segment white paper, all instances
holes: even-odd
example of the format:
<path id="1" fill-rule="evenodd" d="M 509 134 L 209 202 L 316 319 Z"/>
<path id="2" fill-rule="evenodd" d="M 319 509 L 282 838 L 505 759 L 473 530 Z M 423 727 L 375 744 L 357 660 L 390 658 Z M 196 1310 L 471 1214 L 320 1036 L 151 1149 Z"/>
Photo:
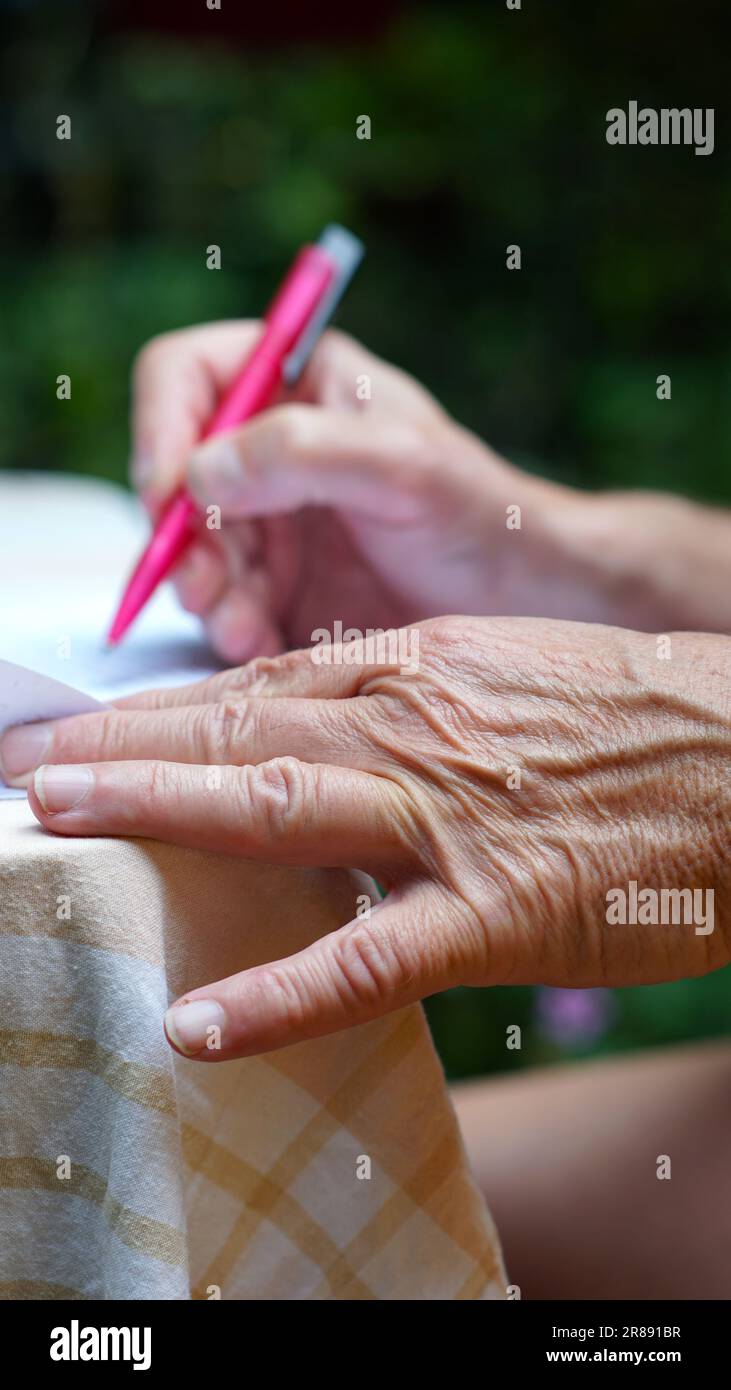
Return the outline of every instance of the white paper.
<path id="1" fill-rule="evenodd" d="M 44 474 L 0 474 L 0 730 L 10 724 L 83 712 L 138 690 L 195 682 L 220 667 L 205 641 L 199 620 L 181 610 L 170 584 L 162 585 L 118 647 L 106 649 L 104 639 L 128 575 L 148 537 L 150 529 L 136 501 L 120 488 L 99 481 Z M 12 794 L 0 786 L 0 797 Z M 17 666 L 28 668 L 20 677 Z"/>
<path id="2" fill-rule="evenodd" d="M 0 659 L 0 738 L 8 727 L 19 724 L 80 714 L 104 708 L 101 702 L 55 680 L 28 669 Z M 0 772 L 0 799 L 26 795 L 25 791 L 7 787 L 4 783 Z"/>

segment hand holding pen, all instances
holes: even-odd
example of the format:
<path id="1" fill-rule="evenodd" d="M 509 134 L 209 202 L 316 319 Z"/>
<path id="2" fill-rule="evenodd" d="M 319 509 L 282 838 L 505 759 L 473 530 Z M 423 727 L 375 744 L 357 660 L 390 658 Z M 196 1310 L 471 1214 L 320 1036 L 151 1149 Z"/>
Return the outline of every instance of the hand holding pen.
<path id="1" fill-rule="evenodd" d="M 196 501 L 199 514 L 193 540 L 171 577 L 182 605 L 202 619 L 211 645 L 224 660 L 234 663 L 311 644 L 313 630 L 342 622 L 345 628 L 391 627 L 447 605 L 451 611 L 468 611 L 484 595 L 487 562 L 474 539 L 471 561 L 466 552 L 466 535 L 476 538 L 486 510 L 478 504 L 489 453 L 474 440 L 469 461 L 464 450 L 465 435 L 419 383 L 337 330 L 324 333 L 297 384 L 245 425 L 199 444 L 202 420 L 235 375 L 240 362 L 261 334 L 260 323 L 230 322 L 190 328 L 158 339 L 141 354 L 135 375 L 134 431 L 137 448 L 156 461 L 138 485 L 153 517 L 182 481 Z M 208 508 L 221 507 L 222 530 L 207 527 Z M 454 542 L 460 516 L 466 527 L 458 546 Z M 475 483 L 467 486 L 468 467 Z"/>
<path id="2" fill-rule="evenodd" d="M 323 329 L 330 318 L 364 251 L 359 241 L 341 227 L 334 225 L 327 228 L 317 244 L 303 247 L 268 310 L 258 340 L 202 433 L 205 439 L 232 429 L 268 406 L 281 385 L 292 386 L 298 380 Z M 132 575 L 110 629 L 108 640 L 112 645 L 117 643 L 192 541 L 196 518 L 196 506 L 189 494 L 183 488 L 175 494 L 155 528 L 153 537 Z"/>

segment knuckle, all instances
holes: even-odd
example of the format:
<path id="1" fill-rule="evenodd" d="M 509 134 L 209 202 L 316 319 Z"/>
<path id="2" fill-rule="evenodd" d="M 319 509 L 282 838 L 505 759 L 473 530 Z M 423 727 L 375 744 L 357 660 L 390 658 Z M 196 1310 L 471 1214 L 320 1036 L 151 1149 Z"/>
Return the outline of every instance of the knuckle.
<path id="1" fill-rule="evenodd" d="M 376 1006 L 398 994 L 410 980 L 410 972 L 390 933 L 379 929 L 357 925 L 337 941 L 335 962 L 345 991 L 350 1001 L 355 1001 L 362 1007 Z"/>
<path id="2" fill-rule="evenodd" d="M 440 648 L 454 641 L 454 620 L 448 616 L 439 616 L 425 620 L 423 624 L 423 629 L 428 639 L 435 647 Z"/>
<path id="3" fill-rule="evenodd" d="M 326 380 L 336 379 L 344 368 L 353 368 L 356 363 L 361 362 L 368 356 L 367 351 L 350 335 L 337 328 L 329 328 L 322 336 L 317 346 L 317 365 Z"/>
<path id="4" fill-rule="evenodd" d="M 144 784 L 143 788 L 147 799 L 153 805 L 169 805 L 170 800 L 175 791 L 176 785 L 172 771 L 172 765 L 161 761 L 153 761 L 143 765 L 140 774 Z"/>
<path id="5" fill-rule="evenodd" d="M 93 754 L 95 761 L 112 761 L 124 751 L 123 740 L 123 724 L 116 710 L 102 711 L 97 717 L 93 731 Z M 68 757 L 79 752 L 78 742 L 62 734 L 57 740 L 56 754 L 65 753 Z M 84 730 L 82 721 L 78 731 L 83 737 Z M 82 739 L 83 744 L 91 741 Z"/>
<path id="6" fill-rule="evenodd" d="M 251 836 L 259 845 L 269 845 L 289 838 L 306 819 L 306 782 L 304 766 L 295 757 L 283 756 L 262 763 L 243 767 L 241 781 L 245 815 Z"/>
<path id="7" fill-rule="evenodd" d="M 308 983 L 285 965 L 274 963 L 260 969 L 250 983 L 254 988 L 255 996 L 253 1001 L 247 1000 L 249 1007 L 253 1002 L 253 1012 L 271 1019 L 276 1035 L 297 1034 L 305 1025 L 311 1011 L 308 1005 Z M 256 994 L 260 995 L 258 1009 Z"/>
<path id="8" fill-rule="evenodd" d="M 307 405 L 295 403 L 280 407 L 278 411 L 277 428 L 278 443 L 285 454 L 300 458 L 306 457 L 316 444 L 317 434 L 317 412 Z"/>
<path id="9" fill-rule="evenodd" d="M 242 749 L 255 738 L 257 715 L 255 707 L 233 699 L 224 699 L 194 714 L 194 719 L 199 722 L 199 738 L 193 741 L 201 746 L 205 760 L 210 763 L 235 763 L 239 761 Z"/>
<path id="10" fill-rule="evenodd" d="M 279 667 L 279 658 L 259 656 L 238 669 L 234 675 L 234 688 L 240 692 L 248 695 L 260 693 L 277 674 Z"/>
<path id="11" fill-rule="evenodd" d="M 361 411 L 369 406 L 371 400 L 359 399 L 356 393 L 357 378 L 364 372 L 372 373 L 382 365 L 365 347 L 350 335 L 338 329 L 329 329 L 320 340 L 313 356 L 313 370 L 319 379 L 318 398 L 322 406 Z"/>
<path id="12" fill-rule="evenodd" d="M 231 673 L 231 688 L 234 694 L 259 695 L 265 691 L 269 686 L 284 683 L 289 675 L 295 673 L 305 662 L 309 661 L 309 651 L 295 650 L 274 657 L 262 656 L 256 658 Z"/>
<path id="13" fill-rule="evenodd" d="M 420 656 L 433 683 L 442 684 L 446 677 L 451 690 L 456 680 L 462 686 L 472 672 L 479 669 L 483 680 L 489 675 L 490 667 L 483 661 L 478 663 L 477 656 L 479 649 L 475 640 L 476 636 L 469 622 L 449 616 L 440 616 L 419 623 L 420 637 L 419 644 Z"/>

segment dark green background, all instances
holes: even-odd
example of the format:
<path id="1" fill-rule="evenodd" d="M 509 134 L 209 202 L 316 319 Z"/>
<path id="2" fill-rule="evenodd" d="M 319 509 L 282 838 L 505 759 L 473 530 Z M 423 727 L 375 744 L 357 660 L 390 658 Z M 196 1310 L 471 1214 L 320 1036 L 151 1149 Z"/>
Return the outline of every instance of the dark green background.
<path id="1" fill-rule="evenodd" d="M 653 486 L 721 502 L 731 497 L 731 347 L 729 339 L 731 208 L 727 130 L 728 49 L 723 40 L 724 4 L 568 3 L 528 0 L 519 14 L 502 4 L 397 7 L 363 36 L 323 38 L 273 42 L 271 35 L 236 38 L 211 18 L 195 36 L 186 22 L 206 5 L 179 4 L 177 32 L 139 29 L 121 6 L 5 2 L 4 137 L 0 466 L 74 470 L 123 480 L 126 470 L 129 367 L 135 351 L 150 335 L 198 320 L 259 313 L 293 251 L 330 220 L 342 221 L 366 240 L 369 257 L 339 316 L 342 325 L 423 380 L 454 413 L 518 463 L 585 486 Z M 466 1073 L 552 1058 L 561 1052 L 534 1028 L 530 990 L 456 991 L 429 1005 L 440 1048 L 451 1072 Z M 728 1012 L 728 972 L 695 983 L 619 992 L 617 1018 L 601 1047 L 615 1048 L 721 1032 Z M 715 106 L 717 146 L 712 157 L 696 157 L 691 148 L 611 148 L 605 143 L 606 111 L 631 99 L 650 106 Z M 524 1024 L 523 1053 L 505 1053 L 505 1026 Z M 62 371 L 72 376 L 72 401 L 57 402 L 54 381 Z M 672 374 L 672 403 L 656 401 L 656 376 Z M 356 117 L 365 112 L 372 118 L 371 142 L 355 140 Z M 506 271 L 505 247 L 522 245 L 523 270 Z M 58 113 L 72 115 L 72 141 L 54 138 Z M 222 271 L 204 267 L 208 243 L 222 246 Z"/>

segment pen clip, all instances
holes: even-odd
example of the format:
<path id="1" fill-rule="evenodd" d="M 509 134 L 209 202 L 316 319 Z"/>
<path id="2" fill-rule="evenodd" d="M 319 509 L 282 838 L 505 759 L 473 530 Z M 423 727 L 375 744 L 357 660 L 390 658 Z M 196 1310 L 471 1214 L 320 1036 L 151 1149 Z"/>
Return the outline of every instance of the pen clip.
<path id="1" fill-rule="evenodd" d="M 333 261 L 335 273 L 317 308 L 282 364 L 282 380 L 285 387 L 292 388 L 300 377 L 322 333 L 331 319 L 344 292 L 364 256 L 365 248 L 360 240 L 338 224 L 330 224 L 324 231 L 316 244 Z"/>

